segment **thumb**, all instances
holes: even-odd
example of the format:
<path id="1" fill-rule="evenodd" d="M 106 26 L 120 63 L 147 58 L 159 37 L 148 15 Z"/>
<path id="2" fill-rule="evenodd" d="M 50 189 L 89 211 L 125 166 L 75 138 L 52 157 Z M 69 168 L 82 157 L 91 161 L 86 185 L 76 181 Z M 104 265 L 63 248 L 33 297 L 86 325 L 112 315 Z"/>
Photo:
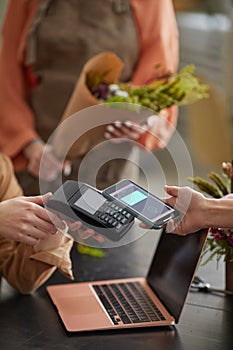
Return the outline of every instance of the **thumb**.
<path id="1" fill-rule="evenodd" d="M 171 196 L 176 197 L 178 196 L 179 188 L 180 187 L 175 186 L 171 186 L 165 185 L 164 188 L 167 193 Z"/>
<path id="2" fill-rule="evenodd" d="M 172 233 L 175 229 L 174 221 L 172 219 L 170 220 L 169 221 L 166 226 L 166 232 L 168 233 Z"/>
<path id="3" fill-rule="evenodd" d="M 33 203 L 40 205 L 46 204 L 51 196 L 52 196 L 52 193 L 50 192 L 47 193 L 43 195 L 37 196 L 26 197 L 26 200 Z"/>

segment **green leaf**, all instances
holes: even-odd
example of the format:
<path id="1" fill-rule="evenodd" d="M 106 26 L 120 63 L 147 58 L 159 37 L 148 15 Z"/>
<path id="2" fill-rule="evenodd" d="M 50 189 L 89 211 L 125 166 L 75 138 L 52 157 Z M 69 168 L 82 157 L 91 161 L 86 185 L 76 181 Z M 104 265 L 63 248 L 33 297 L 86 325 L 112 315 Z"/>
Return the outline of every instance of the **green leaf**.
<path id="1" fill-rule="evenodd" d="M 79 243 L 77 245 L 77 249 L 80 254 L 83 254 L 88 255 L 93 257 L 102 258 L 106 256 L 106 254 L 102 249 L 90 247 Z"/>
<path id="2" fill-rule="evenodd" d="M 213 185 L 208 181 L 207 181 L 202 178 L 198 176 L 197 176 L 193 178 L 189 177 L 188 180 L 192 182 L 197 186 L 200 191 L 205 193 L 215 198 L 221 198 L 222 196 L 222 194 L 217 187 Z"/>
<path id="3" fill-rule="evenodd" d="M 226 184 L 219 174 L 217 174 L 217 173 L 213 171 L 209 173 L 208 176 L 216 185 L 223 195 L 227 195 L 229 192 Z"/>

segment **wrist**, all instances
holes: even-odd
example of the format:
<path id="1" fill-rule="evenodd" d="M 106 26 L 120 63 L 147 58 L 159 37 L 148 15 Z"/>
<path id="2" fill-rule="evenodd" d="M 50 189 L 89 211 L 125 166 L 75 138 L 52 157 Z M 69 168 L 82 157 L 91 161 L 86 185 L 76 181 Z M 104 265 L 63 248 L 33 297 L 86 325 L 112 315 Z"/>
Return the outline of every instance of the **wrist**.
<path id="1" fill-rule="evenodd" d="M 38 137 L 30 141 L 28 145 L 30 145 L 35 144 L 39 142 L 43 142 L 44 141 L 40 138 L 42 137 Z"/>
<path id="2" fill-rule="evenodd" d="M 210 227 L 214 226 L 214 215 L 216 214 L 215 205 L 215 199 L 207 198 L 206 199 L 206 209 L 204 213 L 205 227 Z"/>
<path id="3" fill-rule="evenodd" d="M 208 203 L 208 207 L 207 216 L 208 227 L 232 228 L 233 226 L 232 218 L 233 202 L 231 199 L 226 199 L 223 198 L 219 199 L 207 199 Z"/>
<path id="4" fill-rule="evenodd" d="M 208 227 L 219 227 L 223 226 L 221 224 L 222 220 L 221 218 L 224 213 L 224 207 L 220 199 L 216 199 L 208 198 L 207 201 L 208 206 L 207 209 L 206 216 L 206 220 L 208 224 Z"/>
<path id="5" fill-rule="evenodd" d="M 212 213 L 211 209 L 213 205 L 212 204 L 210 199 L 203 196 L 200 201 L 200 198 L 199 197 L 198 204 L 196 207 L 196 216 L 195 214 L 196 225 L 200 228 L 208 228 L 212 225 L 210 224 L 212 221 Z"/>
<path id="6" fill-rule="evenodd" d="M 37 137 L 27 143 L 24 148 L 23 151 L 24 154 L 27 159 L 30 155 L 32 148 L 34 148 L 34 145 L 36 145 L 40 143 L 44 143 L 42 139 L 39 137 Z"/>

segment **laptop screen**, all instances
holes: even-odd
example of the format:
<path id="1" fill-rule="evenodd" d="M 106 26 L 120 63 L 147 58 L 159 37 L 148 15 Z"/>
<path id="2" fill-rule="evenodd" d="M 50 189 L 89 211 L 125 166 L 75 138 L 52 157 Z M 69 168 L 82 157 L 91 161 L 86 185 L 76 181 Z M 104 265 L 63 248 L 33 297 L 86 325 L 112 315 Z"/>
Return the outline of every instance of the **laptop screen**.
<path id="1" fill-rule="evenodd" d="M 147 277 L 147 281 L 152 289 L 178 323 L 179 318 L 186 299 L 187 294 L 195 272 L 200 256 L 203 247 L 207 236 L 208 230 L 201 230 L 196 233 L 185 236 L 179 236 L 174 234 L 162 233 Z"/>

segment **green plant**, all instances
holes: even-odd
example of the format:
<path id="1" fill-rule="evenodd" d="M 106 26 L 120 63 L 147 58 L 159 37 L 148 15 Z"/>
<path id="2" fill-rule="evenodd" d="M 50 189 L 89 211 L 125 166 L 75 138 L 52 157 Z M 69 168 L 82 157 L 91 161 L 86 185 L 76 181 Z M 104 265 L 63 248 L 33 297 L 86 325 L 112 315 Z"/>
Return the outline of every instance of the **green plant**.
<path id="1" fill-rule="evenodd" d="M 221 258 L 225 259 L 223 260 L 233 261 L 233 230 L 225 228 L 210 228 L 209 233 L 202 257 L 202 264 L 206 264 L 209 260 L 210 262 L 215 256 L 218 264 Z M 214 198 L 221 198 L 225 196 L 230 194 L 232 190 L 233 168 L 231 163 L 223 163 L 222 166 L 223 174 L 221 175 L 213 171 L 208 174 L 208 177 L 211 181 L 206 180 L 201 177 L 197 176 L 193 178 L 188 179 L 195 184 L 199 190 L 205 194 Z"/>
<path id="2" fill-rule="evenodd" d="M 208 86 L 200 82 L 198 78 L 194 75 L 195 65 L 190 65 L 185 67 L 177 73 L 164 76 L 156 80 L 149 84 L 138 87 L 133 86 L 131 83 L 106 84 L 105 77 L 108 72 L 91 71 L 87 73 L 86 79 L 86 83 L 89 89 L 96 98 L 102 100 L 104 103 L 117 102 L 137 104 L 151 109 L 158 113 L 163 109 L 175 105 L 187 105 L 204 98 L 208 98 Z"/>

